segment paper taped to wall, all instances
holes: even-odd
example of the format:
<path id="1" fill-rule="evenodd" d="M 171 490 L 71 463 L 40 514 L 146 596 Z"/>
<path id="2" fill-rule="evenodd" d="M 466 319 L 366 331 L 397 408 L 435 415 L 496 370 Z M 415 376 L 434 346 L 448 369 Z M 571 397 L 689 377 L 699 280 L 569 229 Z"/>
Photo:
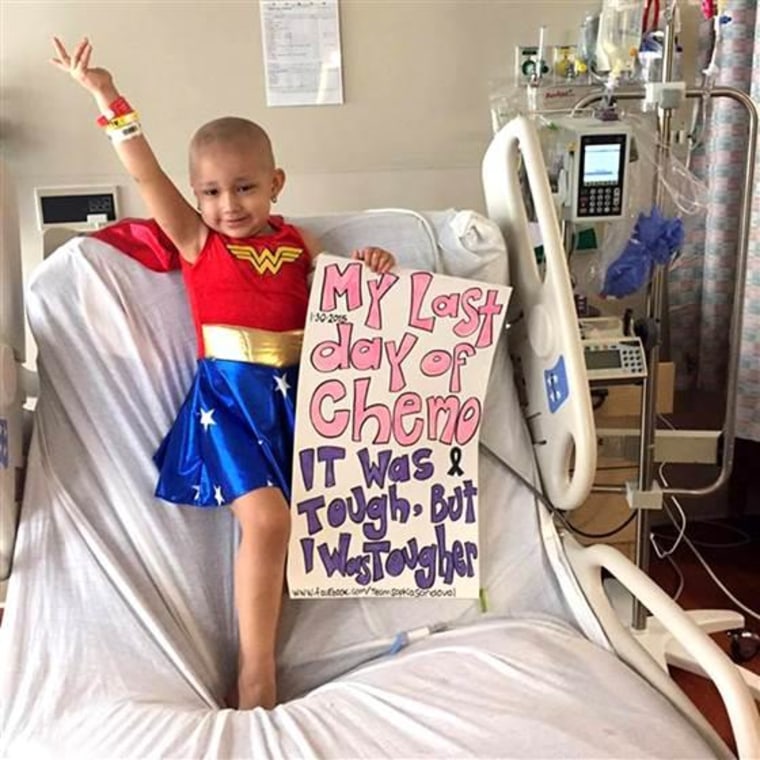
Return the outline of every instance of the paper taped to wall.
<path id="1" fill-rule="evenodd" d="M 262 0 L 260 4 L 262 37 L 266 78 L 267 106 L 287 106 L 343 104 L 343 94 L 338 0 Z"/>

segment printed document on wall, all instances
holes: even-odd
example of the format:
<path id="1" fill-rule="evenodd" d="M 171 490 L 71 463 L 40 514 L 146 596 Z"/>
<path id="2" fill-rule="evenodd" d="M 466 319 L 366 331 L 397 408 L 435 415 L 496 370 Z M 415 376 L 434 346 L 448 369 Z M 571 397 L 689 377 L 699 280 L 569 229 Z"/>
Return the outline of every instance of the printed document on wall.
<path id="1" fill-rule="evenodd" d="M 267 105 L 274 106 L 343 104 L 343 91 L 338 0 L 261 0 L 260 5 L 266 84 Z"/>

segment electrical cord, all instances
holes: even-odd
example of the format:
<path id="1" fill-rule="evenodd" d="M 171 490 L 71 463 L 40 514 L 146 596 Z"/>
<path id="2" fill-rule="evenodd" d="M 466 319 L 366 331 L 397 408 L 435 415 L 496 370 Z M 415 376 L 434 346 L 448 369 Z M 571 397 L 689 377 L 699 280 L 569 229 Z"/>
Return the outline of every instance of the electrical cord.
<path id="1" fill-rule="evenodd" d="M 723 524 L 716 520 L 703 519 L 695 522 L 706 525 L 712 525 L 739 535 L 742 539 L 731 542 L 720 542 L 720 543 L 691 539 L 694 545 L 702 548 L 719 549 L 737 548 L 748 545 L 752 540 L 749 534 L 740 529 L 730 525 Z"/>
<path id="2" fill-rule="evenodd" d="M 752 609 L 745 605 L 739 600 L 733 594 L 718 577 L 689 538 L 684 535 L 683 542 L 687 545 L 713 581 L 728 599 L 738 608 L 748 615 L 760 621 L 760 613 Z M 673 520 L 672 515 L 666 506 L 669 517 Z"/>
<path id="3" fill-rule="evenodd" d="M 686 525 L 687 521 L 685 513 L 677 497 L 670 497 L 670 501 L 677 509 L 681 519 L 680 526 L 673 515 L 666 500 L 664 504 L 666 513 L 678 532 L 676 539 L 666 553 L 660 550 L 655 540 L 656 536 L 655 532 L 650 532 L 650 541 L 660 559 L 668 559 L 674 567 L 678 567 L 671 556 L 682 542 L 687 545 L 713 581 L 732 603 L 747 614 L 760 621 L 760 615 L 737 599 L 734 595 L 717 576 L 698 550 L 695 544 L 686 534 Z M 658 478 L 661 484 L 666 488 L 670 485 L 664 473 L 664 468 L 668 463 L 662 462 L 658 471 Z M 671 429 L 676 430 L 675 426 L 662 415 L 658 415 L 658 419 Z M 749 536 L 745 533 L 746 542 L 749 542 Z M 722 545 L 714 545 L 714 547 L 726 548 Z"/>
<path id="4" fill-rule="evenodd" d="M 743 604 L 726 586 L 718 577 L 711 567 L 702 556 L 700 552 L 686 534 L 686 520 L 684 511 L 677 498 L 670 496 L 670 501 L 676 506 L 682 518 L 682 522 L 680 528 L 668 505 L 668 501 L 664 502 L 664 507 L 667 514 L 674 526 L 679 529 L 679 536 L 676 542 L 669 552 L 668 556 L 675 550 L 675 546 L 681 542 L 686 544 L 703 567 L 708 575 L 723 593 L 735 606 L 746 614 L 760 621 L 760 613 Z M 662 472 L 665 462 L 660 468 L 660 476 L 662 484 L 667 488 L 669 484 Z"/>
<path id="5" fill-rule="evenodd" d="M 711 578 L 726 596 L 740 609 L 754 618 L 760 620 L 760 614 L 740 602 L 720 580 L 709 565 L 703 558 L 696 547 L 686 535 L 686 517 L 682 507 L 675 497 L 670 497 L 677 506 L 682 520 L 680 528 L 666 503 L 664 504 L 666 512 L 673 523 L 679 530 L 679 536 L 670 550 L 664 553 L 662 558 L 668 559 L 675 568 L 680 580 L 674 599 L 678 598 L 683 590 L 684 582 L 683 575 L 671 556 L 678 544 L 682 542 L 688 546 Z M 481 447 L 489 454 L 500 463 L 528 489 L 569 531 L 584 538 L 597 539 L 609 538 L 624 529 L 636 516 L 636 512 L 632 511 L 631 515 L 617 527 L 604 533 L 594 534 L 583 531 L 570 523 L 562 512 L 556 508 L 542 492 L 538 489 L 525 477 L 495 452 L 485 444 L 481 442 Z M 665 462 L 660 469 L 660 475 L 664 485 L 668 488 L 668 483 L 662 472 Z"/>
<path id="6" fill-rule="evenodd" d="M 678 586 L 671 596 L 673 601 L 677 602 L 683 592 L 685 585 L 685 579 L 683 573 L 678 565 L 670 555 L 665 555 L 664 559 L 668 561 L 677 575 L 678 577 Z"/>
<path id="7" fill-rule="evenodd" d="M 672 537 L 660 532 L 650 531 L 650 542 L 656 554 L 659 559 L 669 559 L 684 539 L 687 519 L 678 499 L 672 499 L 679 513 L 680 519 L 680 527 L 672 520 L 678 532 L 676 537 L 669 549 L 665 550 L 661 549 L 656 539 L 667 539 Z M 736 548 L 746 545 L 751 542 L 750 536 L 743 531 L 727 526 L 721 526 L 729 529 L 739 534 L 743 537 L 741 541 L 719 543 L 707 542 L 700 542 L 692 539 L 692 545 L 715 549 Z M 657 474 L 661 484 L 667 487 L 668 483 L 664 476 L 664 468 L 667 463 L 662 463 Z M 719 525 L 718 521 L 702 520 L 692 522 Z M 676 563 L 670 559 L 675 568 Z"/>
<path id="8" fill-rule="evenodd" d="M 557 510 L 555 513 L 562 523 L 566 527 L 572 532 L 585 538 L 596 539 L 601 539 L 608 538 L 619 533 L 627 527 L 636 517 L 636 512 L 634 511 L 620 524 L 616 527 L 604 533 L 592 533 L 586 532 L 571 524 L 561 512 Z"/>
<path id="9" fill-rule="evenodd" d="M 554 516 L 571 532 L 582 537 L 592 539 L 599 539 L 608 538 L 622 531 L 636 516 L 636 512 L 632 511 L 631 515 L 620 525 L 609 531 L 597 534 L 584 531 L 571 524 L 565 516 L 563 512 L 555 507 L 544 494 L 525 477 L 489 447 L 481 441 L 480 446 L 501 464 L 527 488 L 550 512 Z"/>
<path id="10" fill-rule="evenodd" d="M 615 529 L 599 534 L 594 534 L 583 531 L 570 523 L 561 511 L 556 508 L 542 492 L 538 489 L 524 476 L 489 447 L 481 442 L 481 447 L 508 470 L 515 477 L 571 532 L 584 538 L 597 539 L 608 538 L 624 529 L 636 516 L 636 512 L 632 511 L 631 515 Z M 740 609 L 760 621 L 760 614 L 746 606 L 737 599 L 718 578 L 685 533 L 686 525 L 686 517 L 682 507 L 675 497 L 671 497 L 676 504 L 682 519 L 682 523 L 679 529 L 679 537 L 670 550 L 664 553 L 662 558 L 668 559 L 674 567 L 679 576 L 680 580 L 674 599 L 678 598 L 683 590 L 684 584 L 683 575 L 670 555 L 682 540 L 688 546 L 703 566 L 707 573 L 729 599 Z M 669 517 L 675 526 L 679 528 L 666 503 L 664 507 Z M 664 464 L 660 468 L 660 476 L 664 485 L 668 488 L 668 483 L 663 474 Z"/>
<path id="11" fill-rule="evenodd" d="M 650 531 L 649 539 L 659 559 L 664 559 L 673 555 L 685 536 L 687 520 L 686 516 L 679 502 L 675 498 L 673 501 L 677 507 L 681 520 L 680 528 L 677 524 L 678 533 L 670 548 L 664 551 L 660 549 L 657 543 L 656 538 L 660 537 L 665 538 L 661 534 L 657 534 L 653 531 Z M 664 475 L 664 469 L 667 463 L 662 462 L 658 470 L 658 479 L 661 485 L 668 487 L 668 482 Z"/>

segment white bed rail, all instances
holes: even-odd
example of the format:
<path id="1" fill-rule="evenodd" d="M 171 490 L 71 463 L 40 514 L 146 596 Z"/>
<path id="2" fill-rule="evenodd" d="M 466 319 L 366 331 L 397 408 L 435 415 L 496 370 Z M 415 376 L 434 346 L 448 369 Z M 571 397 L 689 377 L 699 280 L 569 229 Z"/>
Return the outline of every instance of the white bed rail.
<path id="1" fill-rule="evenodd" d="M 524 117 L 518 117 L 507 124 L 495 135 L 484 157 L 482 175 L 488 216 L 499 225 L 507 243 L 511 281 L 514 290 L 509 315 L 509 344 L 546 496 L 558 509 L 569 510 L 580 506 L 589 494 L 596 471 L 596 437 L 587 376 L 582 351 L 567 263 L 538 136 L 532 123 Z M 519 180 L 521 154 L 537 216 L 545 257 L 544 272 L 537 265 Z"/>
<path id="2" fill-rule="evenodd" d="M 708 678 L 713 681 L 726 707 L 740 758 L 760 758 L 760 717 L 750 692 L 738 669 L 714 641 L 658 586 L 619 551 L 608 545 L 598 544 L 584 548 L 567 535 L 562 539 L 565 549 L 579 583 L 617 654 L 661 690 L 698 725 L 705 739 L 709 740 L 720 757 L 726 751 L 714 742 L 717 736 L 689 701 L 685 707 L 680 689 L 674 693 L 672 688 L 663 688 L 663 676 L 670 682 L 669 676 L 631 635 L 631 631 L 622 624 L 604 589 L 601 569 L 607 570 L 636 598 L 640 601 L 701 667 Z M 642 669 L 642 659 L 647 662 Z"/>

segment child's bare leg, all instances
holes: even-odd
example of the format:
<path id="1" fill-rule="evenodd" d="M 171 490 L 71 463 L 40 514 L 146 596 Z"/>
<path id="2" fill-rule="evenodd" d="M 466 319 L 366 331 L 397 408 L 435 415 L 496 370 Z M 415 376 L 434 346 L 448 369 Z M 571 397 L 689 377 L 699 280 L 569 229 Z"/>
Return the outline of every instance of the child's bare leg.
<path id="1" fill-rule="evenodd" d="M 276 488 L 261 488 L 244 495 L 233 502 L 231 508 L 239 522 L 242 534 L 235 561 L 235 602 L 238 616 L 239 636 L 238 680 L 239 709 L 251 709 L 258 706 L 270 709 L 276 704 L 275 654 L 276 636 L 283 590 L 284 570 L 290 530 L 290 514 L 282 492 Z"/>

